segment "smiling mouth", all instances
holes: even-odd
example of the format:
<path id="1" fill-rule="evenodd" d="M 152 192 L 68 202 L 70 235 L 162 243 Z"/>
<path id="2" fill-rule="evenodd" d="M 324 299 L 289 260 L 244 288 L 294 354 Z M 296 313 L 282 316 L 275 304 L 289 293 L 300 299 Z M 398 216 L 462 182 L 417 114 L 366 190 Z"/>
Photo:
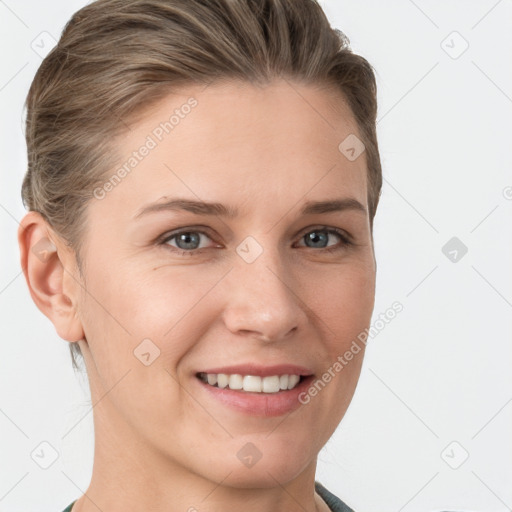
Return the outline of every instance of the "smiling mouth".
<path id="1" fill-rule="evenodd" d="M 229 389 L 242 392 L 270 394 L 291 390 L 296 387 L 307 377 L 295 374 L 287 374 L 268 376 L 263 377 L 251 375 L 231 374 L 212 374 L 203 372 L 199 372 L 195 376 L 205 383 L 213 387 Z"/>

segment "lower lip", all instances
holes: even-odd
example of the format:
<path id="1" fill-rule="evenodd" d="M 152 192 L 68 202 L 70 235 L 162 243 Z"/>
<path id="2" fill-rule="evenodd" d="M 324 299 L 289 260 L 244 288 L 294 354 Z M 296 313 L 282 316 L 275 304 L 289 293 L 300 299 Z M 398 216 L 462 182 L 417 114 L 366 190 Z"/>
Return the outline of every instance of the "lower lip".
<path id="1" fill-rule="evenodd" d="M 202 388 L 220 402 L 236 410 L 252 415 L 269 417 L 278 416 L 289 413 L 293 411 L 303 404 L 299 400 L 299 396 L 302 392 L 306 391 L 314 377 L 313 375 L 304 378 L 295 388 L 288 390 L 284 390 L 274 393 L 263 393 L 234 390 L 227 388 L 221 388 L 207 384 L 198 377 L 194 377 Z"/>

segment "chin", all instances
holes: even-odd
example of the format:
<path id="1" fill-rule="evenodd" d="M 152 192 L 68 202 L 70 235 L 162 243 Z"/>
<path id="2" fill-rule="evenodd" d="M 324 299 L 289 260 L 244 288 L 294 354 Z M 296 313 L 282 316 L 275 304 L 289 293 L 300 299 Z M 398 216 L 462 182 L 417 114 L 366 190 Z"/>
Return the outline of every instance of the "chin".
<path id="1" fill-rule="evenodd" d="M 222 476 L 218 475 L 219 479 L 215 481 L 221 481 L 224 477 L 223 485 L 238 488 L 272 488 L 278 485 L 285 485 L 297 477 L 304 469 L 307 464 L 303 467 L 296 467 L 292 461 L 284 461 L 273 463 L 268 461 L 265 463 L 261 459 L 256 465 L 251 468 L 243 467 L 236 465 L 231 468 L 231 472 L 226 479 L 226 475 L 230 470 L 228 469 Z"/>
<path id="2" fill-rule="evenodd" d="M 297 443 L 293 443 L 294 448 L 290 450 L 289 441 L 279 446 L 275 443 L 264 442 L 255 438 L 254 442 L 250 441 L 250 436 L 246 436 L 244 441 L 237 439 L 233 440 L 237 449 L 223 449 L 217 456 L 212 454 L 210 463 L 201 464 L 201 473 L 210 480 L 236 488 L 272 488 L 279 484 L 284 485 L 296 478 L 311 464 L 316 464 L 316 454 L 310 445 L 301 449 Z"/>

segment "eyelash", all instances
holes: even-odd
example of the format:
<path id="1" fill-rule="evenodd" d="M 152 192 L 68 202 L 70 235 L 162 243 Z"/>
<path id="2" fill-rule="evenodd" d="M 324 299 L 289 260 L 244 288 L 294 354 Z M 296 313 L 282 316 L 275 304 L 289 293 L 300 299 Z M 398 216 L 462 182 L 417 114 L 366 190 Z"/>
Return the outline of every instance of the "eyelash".
<path id="1" fill-rule="evenodd" d="M 157 241 L 157 245 L 161 246 L 180 256 L 192 256 L 203 253 L 201 252 L 207 248 L 187 250 L 184 250 L 168 245 L 168 242 L 182 234 L 189 233 L 201 234 L 213 239 L 206 232 L 192 228 L 171 233 L 166 236 L 165 233 L 163 239 Z M 329 253 L 336 252 L 348 247 L 356 245 L 344 232 L 338 229 L 324 226 L 323 227 L 310 229 L 310 230 L 303 233 L 300 238 L 301 239 L 310 232 L 323 232 L 336 235 L 341 239 L 341 243 L 335 246 L 317 249 L 317 250 Z M 315 250 L 315 248 L 304 246 L 303 247 Z"/>

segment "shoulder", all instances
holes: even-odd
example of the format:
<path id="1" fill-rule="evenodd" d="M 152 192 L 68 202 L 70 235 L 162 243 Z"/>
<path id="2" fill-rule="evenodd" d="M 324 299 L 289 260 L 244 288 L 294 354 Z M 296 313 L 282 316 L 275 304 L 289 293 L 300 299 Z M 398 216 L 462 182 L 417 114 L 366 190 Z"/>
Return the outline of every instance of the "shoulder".
<path id="1" fill-rule="evenodd" d="M 315 488 L 317 492 L 324 500 L 330 508 L 332 512 L 355 512 L 350 507 L 343 502 L 336 496 L 326 489 L 323 485 L 316 481 L 315 482 Z M 448 512 L 447 510 L 442 512 Z M 455 512 L 454 510 L 449 512 Z"/>
<path id="2" fill-rule="evenodd" d="M 337 496 L 333 494 L 329 491 L 319 482 L 315 481 L 315 486 L 316 492 L 320 495 L 330 508 L 332 512 L 354 512 L 350 507 L 340 500 Z"/>
<path id="3" fill-rule="evenodd" d="M 73 506 L 76 501 L 77 500 L 73 501 L 67 508 L 65 508 L 63 512 L 71 512 L 71 510 Z"/>

